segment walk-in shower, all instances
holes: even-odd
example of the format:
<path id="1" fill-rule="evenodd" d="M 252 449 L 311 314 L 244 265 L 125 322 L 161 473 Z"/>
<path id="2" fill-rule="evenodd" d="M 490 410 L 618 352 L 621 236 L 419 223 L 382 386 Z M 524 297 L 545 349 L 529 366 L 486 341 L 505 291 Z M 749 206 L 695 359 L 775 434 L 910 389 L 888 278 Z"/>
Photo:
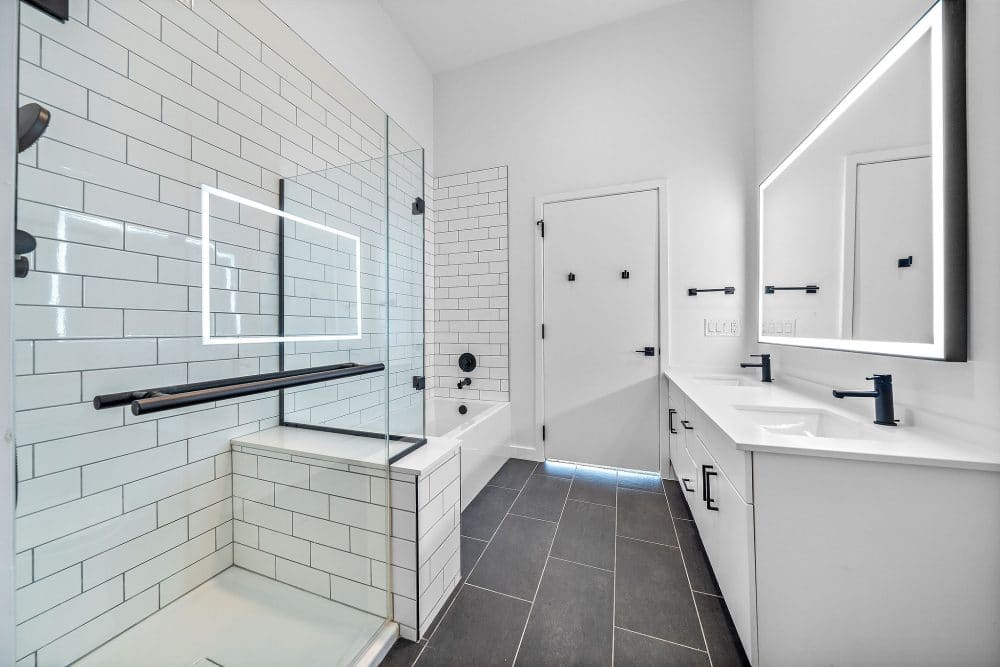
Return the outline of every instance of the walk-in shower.
<path id="1" fill-rule="evenodd" d="M 50 111 L 48 127 L 18 158 L 18 228 L 38 239 L 28 274 L 16 282 L 17 462 L 17 664 L 255 665 L 352 663 L 369 659 L 395 637 L 389 463 L 424 443 L 424 156 L 419 145 L 257 0 L 115 2 L 76 0 L 64 24 L 25 4 L 21 11 L 20 82 L 21 101 Z M 245 443 L 270 429 L 325 438 L 319 451 Z"/>

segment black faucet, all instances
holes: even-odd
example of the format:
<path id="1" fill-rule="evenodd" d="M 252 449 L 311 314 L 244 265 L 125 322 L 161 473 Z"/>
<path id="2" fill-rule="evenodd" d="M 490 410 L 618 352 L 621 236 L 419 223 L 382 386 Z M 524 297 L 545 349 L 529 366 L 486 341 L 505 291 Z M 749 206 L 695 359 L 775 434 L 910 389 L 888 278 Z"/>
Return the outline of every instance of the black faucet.
<path id="1" fill-rule="evenodd" d="M 760 358 L 761 362 L 757 364 L 744 362 L 740 364 L 741 368 L 761 368 L 761 382 L 772 382 L 773 380 L 771 372 L 771 354 L 760 354 L 758 355 L 749 355 L 752 357 Z"/>
<path id="2" fill-rule="evenodd" d="M 457 385 L 457 389 L 461 389 L 466 386 L 468 386 L 472 384 L 471 378 L 467 377 L 458 382 Z"/>
<path id="3" fill-rule="evenodd" d="M 839 399 L 847 397 L 867 397 L 875 399 L 875 424 L 887 426 L 896 426 L 897 421 L 894 417 L 894 410 L 892 380 L 892 376 L 888 374 L 876 374 L 865 379 L 874 381 L 874 391 L 853 391 L 833 390 L 833 396 Z"/>

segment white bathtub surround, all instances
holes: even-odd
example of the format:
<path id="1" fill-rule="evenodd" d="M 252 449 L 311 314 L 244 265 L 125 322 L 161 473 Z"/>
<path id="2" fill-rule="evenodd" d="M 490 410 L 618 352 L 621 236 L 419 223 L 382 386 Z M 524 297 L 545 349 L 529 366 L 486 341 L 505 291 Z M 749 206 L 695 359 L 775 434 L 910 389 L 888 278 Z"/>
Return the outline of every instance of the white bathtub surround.
<path id="1" fill-rule="evenodd" d="M 509 269 L 508 261 L 507 166 L 485 169 L 436 177 L 434 193 L 436 212 L 435 252 L 436 371 L 437 381 L 436 396 L 503 401 L 509 400 L 508 302 Z M 462 373 L 458 366 L 458 356 L 469 351 L 477 357 L 478 367 L 470 374 Z M 458 389 L 457 382 L 471 376 L 472 385 Z"/>
<path id="2" fill-rule="evenodd" d="M 1000 589 L 1000 542 L 1000 454 L 993 448 L 968 443 L 903 422 L 897 427 L 873 426 L 873 403 L 848 410 L 831 396 L 811 393 L 804 384 L 780 380 L 769 386 L 750 374 L 731 375 L 672 369 L 667 372 L 674 429 L 670 436 L 671 460 L 736 628 L 752 662 L 760 665 L 817 662 L 937 664 L 996 664 L 1000 658 L 1000 645 L 994 628 L 1000 612 L 996 591 Z"/>
<path id="3" fill-rule="evenodd" d="M 377 460 L 387 460 L 384 440 L 287 427 L 277 427 L 233 440 L 236 565 L 375 614 L 385 610 L 387 585 L 392 594 L 392 618 L 399 623 L 401 636 L 413 640 L 419 639 L 459 580 L 460 460 L 459 441 L 431 436 L 426 444 L 392 465 L 387 487 L 384 464 L 379 470 Z M 390 521 L 391 548 L 386 542 L 386 520 Z M 391 503 L 391 518 L 386 514 L 386 493 Z"/>
<path id="4" fill-rule="evenodd" d="M 202 665 L 312 665 L 321 654 L 328 665 L 350 665 L 386 621 L 382 618 L 290 587 L 241 568 L 231 568 L 75 663 L 83 667 L 103 667 L 109 665 L 143 665 L 147 667 L 168 667 Z M 213 662 L 197 662 L 205 658 Z"/>
<path id="5" fill-rule="evenodd" d="M 511 426 L 511 403 L 501 402 L 435 398 L 427 402 L 428 434 L 461 442 L 462 453 L 461 480 L 462 502 L 461 509 L 464 510 L 505 462 L 514 455 L 510 448 Z M 467 411 L 464 415 L 459 412 L 461 406 L 465 406 Z"/>

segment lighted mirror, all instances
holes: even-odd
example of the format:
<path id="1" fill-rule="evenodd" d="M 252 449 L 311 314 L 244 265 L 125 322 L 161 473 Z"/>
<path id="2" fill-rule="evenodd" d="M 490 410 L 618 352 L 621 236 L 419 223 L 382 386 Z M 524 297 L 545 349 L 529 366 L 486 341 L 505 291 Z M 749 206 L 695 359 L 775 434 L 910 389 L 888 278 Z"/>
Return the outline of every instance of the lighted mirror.
<path id="1" fill-rule="evenodd" d="M 964 0 L 938 0 L 759 186 L 760 241 L 759 342 L 955 361 L 966 360 L 967 279 Z"/>

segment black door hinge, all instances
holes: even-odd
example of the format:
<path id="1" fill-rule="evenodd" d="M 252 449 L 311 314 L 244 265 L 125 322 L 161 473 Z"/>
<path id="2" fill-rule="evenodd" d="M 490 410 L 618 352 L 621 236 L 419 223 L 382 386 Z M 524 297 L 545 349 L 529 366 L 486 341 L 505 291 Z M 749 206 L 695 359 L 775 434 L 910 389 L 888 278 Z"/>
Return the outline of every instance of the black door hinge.
<path id="1" fill-rule="evenodd" d="M 412 376 L 412 385 L 413 389 L 418 390 L 424 390 L 426 385 L 424 376 Z"/>
<path id="2" fill-rule="evenodd" d="M 541 237 L 544 238 L 545 232 L 544 220 L 539 220 L 537 221 L 536 222 L 536 226 L 540 227 Z"/>
<path id="3" fill-rule="evenodd" d="M 542 440 L 544 441 L 546 438 L 546 427 L 543 423 L 542 428 Z"/>
<path id="4" fill-rule="evenodd" d="M 419 215 L 425 213 L 425 203 L 423 198 L 417 197 L 413 202 L 411 208 L 411 213 L 414 215 Z"/>
<path id="5" fill-rule="evenodd" d="M 545 337 L 545 327 L 544 323 L 542 324 L 541 325 L 541 338 L 544 339 Z"/>

